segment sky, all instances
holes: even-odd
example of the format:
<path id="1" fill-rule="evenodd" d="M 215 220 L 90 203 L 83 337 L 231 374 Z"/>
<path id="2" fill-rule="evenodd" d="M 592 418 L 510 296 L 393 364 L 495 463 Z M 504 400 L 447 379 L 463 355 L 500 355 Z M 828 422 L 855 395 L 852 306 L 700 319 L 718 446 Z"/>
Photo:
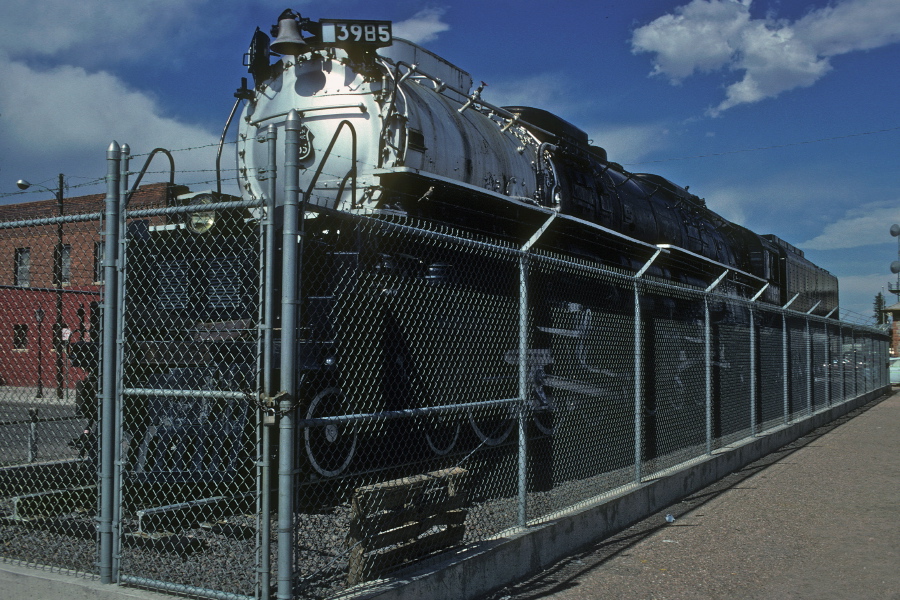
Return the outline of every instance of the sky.
<path id="1" fill-rule="evenodd" d="M 40 188 L 17 194 L 18 178 L 54 188 L 58 172 L 66 175 L 67 196 L 104 192 L 105 151 L 112 140 L 130 145 L 136 169 L 156 146 L 176 151 L 177 181 L 196 190 L 212 188 L 215 148 L 245 72 L 243 57 L 256 26 L 267 32 L 283 9 L 290 8 L 311 19 L 338 18 L 392 20 L 395 35 L 417 42 L 485 82 L 484 100 L 496 105 L 529 105 L 552 111 L 582 129 L 615 160 L 634 172 L 656 173 L 692 190 L 720 215 L 760 233 L 773 233 L 804 250 L 808 258 L 839 277 L 843 318 L 854 321 L 871 318 L 874 295 L 884 290 L 889 305 L 899 300 L 885 289 L 888 282 L 900 282 L 888 266 L 900 257 L 899 241 L 888 233 L 900 214 L 900 0 L 555 0 L 465 0 L 461 1 L 379 0 L 147 0 L 128 2 L 108 0 L 6 0 L 0 8 L 0 204 L 49 198 Z M 222 158 L 226 174 L 233 163 L 233 153 Z M 144 181 L 163 180 L 167 175 L 152 172 Z M 162 160 L 151 165 L 151 172 L 164 170 Z"/>

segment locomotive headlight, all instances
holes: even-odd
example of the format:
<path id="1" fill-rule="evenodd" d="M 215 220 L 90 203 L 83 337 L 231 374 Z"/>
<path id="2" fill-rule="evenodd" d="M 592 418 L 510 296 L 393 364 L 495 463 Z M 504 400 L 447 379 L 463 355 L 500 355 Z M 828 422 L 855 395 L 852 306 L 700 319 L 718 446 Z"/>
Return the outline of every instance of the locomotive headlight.
<path id="1" fill-rule="evenodd" d="M 191 231 L 198 234 L 202 234 L 207 232 L 214 226 L 216 219 L 216 211 L 186 212 L 184 221 L 187 228 Z M 197 206 L 214 203 L 216 198 L 210 193 L 202 193 L 194 196 L 188 201 L 188 206 Z"/>

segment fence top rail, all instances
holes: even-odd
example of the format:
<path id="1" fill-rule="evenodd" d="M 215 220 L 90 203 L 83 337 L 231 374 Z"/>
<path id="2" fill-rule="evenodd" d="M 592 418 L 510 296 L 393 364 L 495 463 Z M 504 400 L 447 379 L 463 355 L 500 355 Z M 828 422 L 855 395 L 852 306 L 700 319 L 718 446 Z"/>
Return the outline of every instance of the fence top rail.
<path id="1" fill-rule="evenodd" d="M 122 215 L 126 218 L 134 218 L 193 213 L 196 212 L 209 212 L 239 208 L 257 208 L 265 206 L 265 199 L 252 199 L 248 200 L 230 201 L 205 204 L 163 207 L 148 209 L 128 210 Z"/>
<path id="2" fill-rule="evenodd" d="M 94 213 L 73 214 L 60 216 L 21 220 L 16 221 L 0 222 L 0 230 L 53 225 L 80 222 L 99 221 L 104 218 L 104 212 L 92 212 Z"/>

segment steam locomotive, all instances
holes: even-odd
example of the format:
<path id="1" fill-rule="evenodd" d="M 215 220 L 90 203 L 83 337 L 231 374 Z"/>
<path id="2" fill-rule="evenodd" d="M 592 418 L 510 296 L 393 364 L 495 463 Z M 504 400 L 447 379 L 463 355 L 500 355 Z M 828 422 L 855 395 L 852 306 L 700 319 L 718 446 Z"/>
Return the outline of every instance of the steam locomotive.
<path id="1" fill-rule="evenodd" d="M 837 278 L 805 259 L 802 251 L 773 235 L 760 236 L 715 214 L 701 198 L 657 175 L 630 173 L 608 159 L 605 149 L 590 144 L 587 133 L 545 110 L 527 107 L 494 107 L 481 98 L 484 85 L 472 91 L 471 75 L 415 44 L 391 37 L 390 23 L 323 20 L 316 23 L 287 11 L 280 18 L 275 42 L 258 30 L 249 51 L 249 70 L 255 82 L 240 123 L 238 169 L 245 196 L 262 197 L 267 160 L 265 146 L 256 142 L 270 123 L 280 127 L 291 108 L 300 112 L 305 151 L 301 157 L 301 188 L 310 192 L 309 204 L 342 211 L 398 209 L 407 214 L 513 239 L 534 230 L 528 223 L 542 223 L 549 210 L 563 217 L 573 238 L 597 238 L 615 232 L 644 243 L 676 247 L 769 284 L 761 300 L 783 306 L 797 296 L 790 308 L 833 316 L 838 306 Z M 589 243 L 574 241 L 558 249 L 636 269 L 644 256 L 609 256 L 588 250 Z M 685 273 L 659 272 L 665 278 L 687 277 Z M 283 56 L 270 65 L 272 52 Z"/>
<path id="2" fill-rule="evenodd" d="M 524 106 L 496 107 L 486 101 L 468 73 L 413 43 L 393 37 L 390 22 L 324 19 L 316 22 L 286 10 L 269 36 L 257 29 L 245 58 L 253 84 L 235 93 L 244 103 L 237 136 L 237 170 L 244 200 L 266 199 L 273 167 L 265 137 L 275 131 L 279 158 L 284 156 L 284 126 L 290 114 L 300 116 L 299 167 L 304 229 L 301 313 L 299 416 L 309 421 L 335 415 L 389 413 L 456 402 L 516 397 L 517 324 L 503 321 L 502 311 L 518 302 L 518 270 L 489 256 L 463 257 L 426 242 L 405 242 L 352 226 L 341 215 L 367 215 L 396 224 L 420 223 L 519 248 L 528 246 L 547 255 L 564 255 L 617 272 L 704 290 L 728 276 L 718 292 L 832 318 L 838 309 L 838 280 L 806 259 L 802 251 L 774 236 L 756 234 L 715 214 L 700 197 L 658 175 L 628 172 L 578 128 L 546 110 Z M 212 391 L 234 392 L 250 385 L 258 347 L 251 340 L 258 307 L 253 305 L 252 213 L 239 209 L 230 227 L 213 226 L 214 217 L 198 212 L 184 228 L 148 228 L 131 236 L 131 248 L 152 274 L 128 291 L 135 300 L 126 316 L 134 359 L 129 386 L 145 389 L 209 389 L 207 396 L 175 402 L 170 395 L 146 392 L 140 419 L 159 437 L 166 423 L 213 423 L 219 432 L 242 430 L 248 409 L 226 393 L 217 401 Z M 600 309 L 616 311 L 601 292 L 583 293 L 574 282 L 535 273 L 528 374 L 538 431 L 552 436 L 556 426 L 551 412 L 563 395 L 593 393 L 616 403 L 624 379 L 587 360 L 583 351 Z M 513 429 L 509 409 L 485 413 L 442 411 L 416 422 L 430 454 L 443 457 L 459 448 L 467 431 L 479 445 L 501 446 Z M 298 448 L 316 477 L 335 478 L 360 466 L 361 426 L 335 425 L 305 427 Z M 133 473 L 146 479 L 174 477 L 162 450 L 173 447 L 172 436 L 163 441 L 145 438 Z M 578 357 L 573 372 L 549 366 L 564 346 Z M 227 201 L 225 195 L 204 191 L 179 198 L 186 204 Z M 362 467 L 389 462 L 382 443 Z M 275 198 L 277 223 L 286 200 L 279 189 Z M 697 319 L 669 304 L 673 319 Z M 467 344 L 479 336 L 488 340 L 479 348 Z M 572 343 L 553 341 L 563 332 Z M 179 348 L 160 360 L 165 348 Z"/>

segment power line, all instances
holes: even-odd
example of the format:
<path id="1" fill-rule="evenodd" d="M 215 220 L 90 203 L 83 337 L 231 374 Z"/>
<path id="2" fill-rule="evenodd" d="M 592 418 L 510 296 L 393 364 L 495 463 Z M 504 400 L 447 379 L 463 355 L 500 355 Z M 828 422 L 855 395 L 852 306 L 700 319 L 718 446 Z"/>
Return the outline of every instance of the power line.
<path id="1" fill-rule="evenodd" d="M 895 127 L 865 132 L 832 137 L 761 147 L 728 151 L 708 154 L 664 159 L 630 163 L 623 163 L 628 166 L 658 163 L 713 157 L 742 153 L 784 148 L 845 139 L 889 132 L 900 130 L 900 126 Z"/>

